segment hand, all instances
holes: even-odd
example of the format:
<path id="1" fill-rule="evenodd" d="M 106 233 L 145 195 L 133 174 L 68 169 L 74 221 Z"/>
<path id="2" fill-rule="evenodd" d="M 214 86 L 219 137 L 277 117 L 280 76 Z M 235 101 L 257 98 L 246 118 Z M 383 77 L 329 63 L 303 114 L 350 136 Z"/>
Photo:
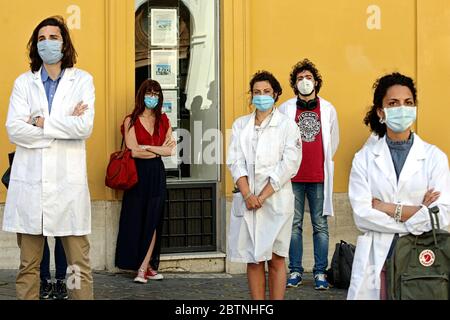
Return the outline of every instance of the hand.
<path id="1" fill-rule="evenodd" d="M 380 199 L 374 198 L 372 200 L 372 207 L 377 210 L 382 211 L 383 206 L 384 202 L 383 203 Z"/>
<path id="2" fill-rule="evenodd" d="M 143 150 L 147 152 L 150 154 L 150 155 L 155 157 L 160 156 L 153 151 L 152 150 L 151 148 L 147 148 Z"/>
<path id="3" fill-rule="evenodd" d="M 251 195 L 245 202 L 248 210 L 253 210 L 261 208 L 262 204 L 260 203 L 258 199 L 255 195 Z"/>
<path id="4" fill-rule="evenodd" d="M 430 188 L 425 194 L 422 203 L 424 205 L 427 207 L 437 200 L 440 196 L 441 193 L 438 191 L 434 191 L 434 188 Z"/>
<path id="5" fill-rule="evenodd" d="M 29 117 L 28 121 L 27 122 L 28 124 L 32 124 L 34 119 L 36 119 L 36 121 L 34 125 L 37 126 L 38 126 L 38 122 L 40 118 L 44 119 L 40 116 L 35 116 L 37 117 Z M 43 122 L 42 125 L 43 127 Z"/>
<path id="6" fill-rule="evenodd" d="M 145 149 L 149 154 L 152 158 L 154 158 L 158 157 L 158 155 L 151 151 L 147 149 Z"/>
<path id="7" fill-rule="evenodd" d="M 45 128 L 44 127 L 45 118 L 43 117 L 37 117 L 36 126 L 41 128 Z"/>
<path id="8" fill-rule="evenodd" d="M 72 115 L 73 116 L 82 116 L 87 109 L 88 109 L 88 105 L 87 104 L 83 104 L 83 101 L 80 101 L 75 107 L 73 112 Z"/>
<path id="9" fill-rule="evenodd" d="M 175 148 L 174 147 L 176 146 L 176 142 L 174 140 L 171 140 L 164 142 L 163 147 Z"/>
<path id="10" fill-rule="evenodd" d="M 162 146 L 164 147 L 168 147 L 172 148 L 176 146 L 176 141 L 171 137 L 167 137 Z"/>
<path id="11" fill-rule="evenodd" d="M 375 198 L 373 198 L 372 201 L 372 207 L 377 210 L 383 212 L 389 216 L 393 217 L 396 204 L 388 203 L 384 202 L 379 199 Z"/>
<path id="12" fill-rule="evenodd" d="M 262 206 L 264 204 L 265 200 L 266 199 L 262 196 L 260 194 L 257 198 L 259 202 L 261 205 Z"/>

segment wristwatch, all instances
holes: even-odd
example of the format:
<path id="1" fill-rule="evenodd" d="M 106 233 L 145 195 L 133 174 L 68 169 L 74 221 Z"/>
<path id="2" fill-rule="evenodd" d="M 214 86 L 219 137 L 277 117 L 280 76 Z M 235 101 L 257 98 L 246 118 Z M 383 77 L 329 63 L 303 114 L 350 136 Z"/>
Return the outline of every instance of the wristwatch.
<path id="1" fill-rule="evenodd" d="M 36 126 L 37 126 L 37 122 L 40 117 L 38 115 L 37 117 L 33 117 L 31 120 L 31 125 Z"/>

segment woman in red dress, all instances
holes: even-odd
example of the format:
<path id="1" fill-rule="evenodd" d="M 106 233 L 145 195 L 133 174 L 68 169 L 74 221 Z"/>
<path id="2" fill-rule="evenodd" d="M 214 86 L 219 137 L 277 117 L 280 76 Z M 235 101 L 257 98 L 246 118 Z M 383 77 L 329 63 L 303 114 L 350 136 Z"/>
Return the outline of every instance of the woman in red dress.
<path id="1" fill-rule="evenodd" d="M 120 220 L 115 263 L 118 268 L 129 270 L 137 270 L 137 275 L 134 282 L 146 283 L 147 279 L 160 280 L 164 277 L 156 271 L 159 265 L 160 244 L 164 207 L 166 195 L 166 180 L 165 169 L 161 157 L 171 156 L 176 144 L 172 137 L 172 130 L 169 120 L 166 115 L 161 113 L 163 101 L 163 96 L 160 84 L 153 80 L 145 80 L 137 92 L 135 108 L 131 114 L 125 118 L 123 131 L 126 145 L 132 152 L 132 156 L 135 160 L 138 176 L 138 183 L 130 189 L 124 192 Z"/>

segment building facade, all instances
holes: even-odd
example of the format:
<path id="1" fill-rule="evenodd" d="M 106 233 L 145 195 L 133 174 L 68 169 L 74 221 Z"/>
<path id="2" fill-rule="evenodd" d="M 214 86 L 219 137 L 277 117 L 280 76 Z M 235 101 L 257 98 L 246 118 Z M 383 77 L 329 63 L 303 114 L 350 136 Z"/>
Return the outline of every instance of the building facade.
<path id="1" fill-rule="evenodd" d="M 66 17 L 79 57 L 77 66 L 90 72 L 94 77 L 96 89 L 96 114 L 93 134 L 87 143 L 89 185 L 91 192 L 93 215 L 91 242 L 93 267 L 97 269 L 114 270 L 114 255 L 120 209 L 121 194 L 104 186 L 105 170 L 110 154 L 119 148 L 121 139 L 119 128 L 124 118 L 134 108 L 134 95 L 143 78 L 154 78 L 162 83 L 166 100 L 164 110 L 170 118 L 178 144 L 177 156 L 166 160 L 168 190 L 163 237 L 162 270 L 178 271 L 243 272 L 245 267 L 226 261 L 226 237 L 232 181 L 224 163 L 231 125 L 237 117 L 250 112 L 248 83 L 253 73 L 262 69 L 272 71 L 283 86 L 282 102 L 294 96 L 288 81 L 291 67 L 306 56 L 318 66 L 324 81 L 321 96 L 333 103 L 337 110 L 341 134 L 340 145 L 335 158 L 335 217 L 330 219 L 330 256 L 334 243 L 341 239 L 354 242 L 358 233 L 354 226 L 347 196 L 348 178 L 353 156 L 370 134 L 361 121 L 371 102 L 373 81 L 384 73 L 399 71 L 411 76 L 417 81 L 419 102 L 416 130 L 423 138 L 450 154 L 450 132 L 445 122 L 449 112 L 450 94 L 448 88 L 450 69 L 450 31 L 447 26 L 450 18 L 450 7 L 445 0 L 383 0 L 365 1 L 247 0 L 44 0 L 38 2 L 0 0 L 0 22 L 5 35 L 0 58 L 2 74 L 0 81 L 0 123 L 5 123 L 10 95 L 15 78 L 28 69 L 26 44 L 35 26 L 46 17 L 57 14 Z M 0 231 L 0 268 L 18 268 L 19 254 L 14 235 Z M 4 130 L 0 130 L 0 173 L 7 169 L 7 153 L 14 150 Z M 305 267 L 312 268 L 312 245 L 311 228 L 305 219 Z M 6 189 L 0 185 L 0 218 L 2 218 Z"/>

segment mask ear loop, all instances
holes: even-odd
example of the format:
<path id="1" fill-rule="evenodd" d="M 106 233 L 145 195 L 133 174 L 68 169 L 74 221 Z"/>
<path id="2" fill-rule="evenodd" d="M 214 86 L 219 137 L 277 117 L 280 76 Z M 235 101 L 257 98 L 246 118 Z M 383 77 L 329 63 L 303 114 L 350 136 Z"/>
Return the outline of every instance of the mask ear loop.
<path id="1" fill-rule="evenodd" d="M 386 122 L 386 120 L 381 117 L 379 119 L 379 123 L 381 124 L 385 124 Z"/>

